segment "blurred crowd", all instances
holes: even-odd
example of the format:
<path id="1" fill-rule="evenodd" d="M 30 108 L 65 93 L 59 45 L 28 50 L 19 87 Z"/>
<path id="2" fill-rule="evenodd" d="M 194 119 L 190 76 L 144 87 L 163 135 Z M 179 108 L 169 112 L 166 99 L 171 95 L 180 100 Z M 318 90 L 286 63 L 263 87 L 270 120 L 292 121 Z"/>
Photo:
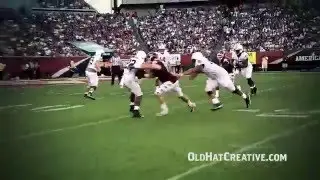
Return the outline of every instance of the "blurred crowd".
<path id="1" fill-rule="evenodd" d="M 244 7 L 240 10 L 236 8 L 234 12 L 230 12 L 230 20 L 228 25 L 224 26 L 224 32 L 228 40 L 232 42 L 239 42 L 245 45 L 250 50 L 271 50 L 284 49 L 282 50 L 305 48 L 310 48 L 316 43 L 319 38 L 320 33 L 319 28 L 320 17 L 311 9 L 308 12 L 303 9 L 299 9 L 281 8 L 277 6 L 265 6 L 255 7 L 251 6 L 249 7 Z"/>
<path id="2" fill-rule="evenodd" d="M 47 12 L 45 13 L 34 13 L 20 21 L 21 22 L 11 20 L 2 22 L 0 28 L 1 33 L 5 39 L 6 45 L 2 49 L 2 54 L 8 55 L 25 56 L 77 56 L 84 55 L 84 53 L 71 46 L 70 42 L 77 41 L 91 41 L 111 49 L 117 49 L 119 52 L 124 54 L 132 52 L 134 47 L 138 47 L 138 44 L 133 37 L 131 28 L 126 21 L 126 17 L 119 15 L 103 15 L 88 13 Z"/>
<path id="3" fill-rule="evenodd" d="M 310 47 L 316 43 L 319 36 L 319 16 L 312 10 L 297 10 L 275 6 L 259 5 L 261 6 L 244 6 L 231 11 L 222 6 L 212 7 L 202 7 L 179 9 L 162 9 L 153 15 L 135 18 L 135 22 L 143 41 L 151 51 L 156 51 L 159 44 L 165 43 L 171 53 L 188 53 L 198 50 L 209 52 L 223 47 L 223 41 L 232 43 L 241 42 L 247 50 L 261 51 L 279 49 L 292 49 Z M 62 12 L 39 12 L 26 15 L 21 20 L 3 20 L 0 24 L 1 39 L 0 44 L 0 55 L 33 56 L 81 56 L 85 54 L 72 46 L 69 42 L 76 41 L 91 41 L 108 48 L 118 50 L 119 54 L 131 54 L 139 45 L 133 30 L 128 21 L 129 17 L 124 14 L 109 14 Z M 47 1 L 38 0 L 40 7 L 86 9 L 91 7 L 82 0 L 54 0 L 55 5 Z"/>
<path id="4" fill-rule="evenodd" d="M 231 11 L 221 7 L 202 7 L 183 9 L 163 9 L 153 16 L 140 17 L 138 22 L 143 37 L 151 49 L 156 50 L 156 44 L 164 42 L 172 52 L 182 53 L 194 50 L 210 51 L 221 47 L 217 46 L 223 42 L 230 44 L 241 42 L 248 51 L 283 50 L 311 47 L 316 43 L 320 34 L 319 27 L 320 17 L 312 10 L 307 11 L 300 9 L 281 8 L 279 6 L 263 4 L 258 6 L 244 6 L 236 8 Z"/>
<path id="5" fill-rule="evenodd" d="M 159 43 L 163 43 L 166 44 L 168 49 L 172 52 L 181 53 L 185 53 L 197 50 L 209 50 L 214 48 L 218 44 L 222 30 L 222 26 L 223 22 L 227 22 L 227 19 L 223 17 L 222 12 L 219 8 L 211 7 L 213 8 L 201 8 L 179 9 L 172 9 L 162 10 L 153 16 L 140 17 L 138 20 L 138 25 L 142 36 L 151 50 L 156 50 Z"/>

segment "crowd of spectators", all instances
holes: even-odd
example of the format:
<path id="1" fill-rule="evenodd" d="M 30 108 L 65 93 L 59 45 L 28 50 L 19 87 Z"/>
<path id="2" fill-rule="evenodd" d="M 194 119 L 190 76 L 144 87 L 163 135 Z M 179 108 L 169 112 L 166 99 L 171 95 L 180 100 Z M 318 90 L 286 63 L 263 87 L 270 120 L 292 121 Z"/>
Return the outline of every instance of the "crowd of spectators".
<path id="1" fill-rule="evenodd" d="M 139 45 L 132 34 L 131 27 L 127 24 L 125 15 L 103 15 L 88 13 L 43 12 L 39 13 L 34 13 L 20 21 L 21 22 L 11 20 L 3 21 L 0 28 L 1 34 L 6 35 L 1 38 L 5 39 L 5 49 L 2 48 L 2 54 L 8 55 L 27 56 L 74 56 L 85 55 L 84 53 L 71 46 L 70 42 L 75 41 L 87 41 L 94 42 L 108 48 L 117 50 L 123 54 L 130 53 Z"/>
<path id="2" fill-rule="evenodd" d="M 190 52 L 194 50 L 209 50 L 214 48 L 218 44 L 220 37 L 223 23 L 228 21 L 223 16 L 223 12 L 218 8 L 213 7 L 211 8 L 200 8 L 178 9 L 169 9 L 160 11 L 153 16 L 140 17 L 138 20 L 138 25 L 140 29 L 142 37 L 143 37 L 150 49 L 155 50 L 158 48 L 158 44 L 162 43 L 166 44 L 168 49 L 173 52 L 182 53 Z"/>
<path id="3" fill-rule="evenodd" d="M 320 19 L 312 10 L 306 10 L 287 8 L 282 8 L 278 6 L 264 6 L 260 5 L 260 7 L 246 6 L 241 9 L 235 9 L 235 11 L 230 14 L 230 23 L 224 27 L 224 32 L 228 40 L 235 42 L 239 42 L 245 45 L 248 50 L 266 50 L 287 49 L 311 48 L 317 41 L 317 37 L 319 37 L 320 33 L 319 25 Z"/>
<path id="4" fill-rule="evenodd" d="M 182 53 L 194 49 L 200 49 L 204 51 L 212 50 L 221 47 L 217 46 L 223 42 L 227 42 L 233 44 L 237 42 L 242 43 L 247 50 L 260 50 L 293 49 L 311 47 L 317 42 L 317 38 L 320 34 L 319 27 L 320 18 L 311 10 L 297 10 L 289 8 L 282 8 L 278 6 L 262 4 L 258 6 L 245 6 L 231 10 L 228 10 L 222 7 L 214 7 L 179 9 L 168 9 L 160 11 L 154 15 L 139 18 L 139 26 L 142 36 L 151 49 L 156 50 L 158 44 L 163 42 L 167 44 L 169 49 L 173 52 Z"/>
<path id="5" fill-rule="evenodd" d="M 189 53 L 196 50 L 209 51 L 222 48 L 223 42 L 242 43 L 247 50 L 257 50 L 290 49 L 310 47 L 316 43 L 320 34 L 319 27 L 319 16 L 312 11 L 296 10 L 274 6 L 263 5 L 238 8 L 231 11 L 222 6 L 210 7 L 202 7 L 178 9 L 162 9 L 153 15 L 135 18 L 136 25 L 143 40 L 152 51 L 156 51 L 159 44 L 165 43 L 171 53 Z M 85 54 L 73 47 L 69 42 L 76 41 L 91 41 L 111 49 L 116 49 L 121 54 L 130 54 L 139 46 L 128 20 L 128 16 L 123 14 L 108 14 L 64 12 L 46 12 L 30 13 L 19 20 L 5 20 L 0 23 L 1 40 L 0 45 L 0 55 L 35 56 L 81 56 Z M 38 2 L 41 7 L 85 9 L 91 7 L 82 0 L 54 0 L 55 6 L 47 0 Z"/>

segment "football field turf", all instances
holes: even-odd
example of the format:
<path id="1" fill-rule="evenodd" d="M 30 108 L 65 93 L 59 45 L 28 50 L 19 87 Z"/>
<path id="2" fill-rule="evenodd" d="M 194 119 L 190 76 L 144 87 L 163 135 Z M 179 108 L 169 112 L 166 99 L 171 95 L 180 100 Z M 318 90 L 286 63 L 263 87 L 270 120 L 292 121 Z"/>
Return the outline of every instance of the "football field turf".
<path id="1" fill-rule="evenodd" d="M 1 88 L 0 118 L 0 160 L 3 172 L 0 176 L 0 180 L 175 180 L 179 179 L 192 180 L 239 180 L 316 179 L 320 178 L 319 144 L 320 100 L 319 80 L 320 73 L 283 73 L 253 74 L 259 91 L 257 96 L 252 97 L 252 106 L 247 110 L 242 99 L 222 89 L 220 95 L 225 108 L 213 112 L 204 91 L 205 79 L 202 75 L 193 81 L 184 79 L 180 82 L 184 92 L 197 103 L 197 110 L 191 113 L 183 103 L 173 94 L 166 97 L 169 108 L 169 115 L 162 117 L 154 116 L 160 109 L 158 103 L 153 94 L 154 80 L 144 80 L 142 84 L 144 95 L 142 106 L 143 119 L 130 119 L 128 111 L 129 96 L 127 91 L 116 86 L 112 87 L 109 82 L 102 82 L 96 94 L 97 100 L 93 101 L 83 98 L 84 85 L 66 85 L 20 88 Z M 221 153 L 228 152 L 242 153 L 287 154 L 287 162 L 188 162 L 188 152 L 202 153 L 206 152 Z M 241 79 L 240 83 L 243 90 L 248 91 L 248 87 L 245 81 Z"/>

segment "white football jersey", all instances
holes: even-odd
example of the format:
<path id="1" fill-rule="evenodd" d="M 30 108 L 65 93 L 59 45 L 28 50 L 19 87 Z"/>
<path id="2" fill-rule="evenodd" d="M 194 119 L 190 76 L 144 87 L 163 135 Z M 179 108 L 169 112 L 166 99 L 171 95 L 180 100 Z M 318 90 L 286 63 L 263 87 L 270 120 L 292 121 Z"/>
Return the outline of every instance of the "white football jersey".
<path id="1" fill-rule="evenodd" d="M 200 65 L 203 66 L 202 71 L 206 76 L 212 79 L 217 79 L 221 76 L 228 74 L 226 70 L 220 66 L 214 63 L 209 61 L 208 59 L 204 57 L 202 60 L 196 60 L 195 65 L 196 66 Z"/>
<path id="2" fill-rule="evenodd" d="M 169 52 L 166 50 L 162 53 L 158 53 L 158 57 L 160 61 L 164 64 L 167 69 L 168 69 L 169 65 L 170 61 L 169 63 L 170 57 L 168 56 L 170 56 Z"/>
<path id="3" fill-rule="evenodd" d="M 96 63 L 101 61 L 102 60 L 101 55 L 97 56 L 96 55 L 92 57 L 91 58 L 89 61 L 88 66 L 87 64 L 87 69 L 91 69 L 97 71 L 96 64 Z"/>
<path id="4" fill-rule="evenodd" d="M 124 72 L 124 76 L 135 78 L 136 74 L 136 73 L 141 66 L 144 62 L 144 60 L 140 58 L 134 57 L 132 58 L 131 58 L 129 62 L 125 67 Z"/>
<path id="5" fill-rule="evenodd" d="M 248 54 L 245 52 L 240 53 L 240 55 L 237 55 L 233 50 L 232 55 L 232 59 L 235 60 L 236 65 L 237 63 L 240 64 L 245 64 L 242 62 L 246 62 L 247 61 L 249 66 L 250 62 L 248 60 Z"/>

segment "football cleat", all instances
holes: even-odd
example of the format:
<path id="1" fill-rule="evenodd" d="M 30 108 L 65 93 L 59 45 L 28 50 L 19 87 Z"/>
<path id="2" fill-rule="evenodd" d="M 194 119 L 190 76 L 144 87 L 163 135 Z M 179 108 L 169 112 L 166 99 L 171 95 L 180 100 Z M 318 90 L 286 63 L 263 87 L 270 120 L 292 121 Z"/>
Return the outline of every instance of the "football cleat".
<path id="1" fill-rule="evenodd" d="M 213 108 L 210 110 L 214 111 L 222 108 L 223 106 L 223 104 L 221 103 L 216 103 L 218 104 L 213 104 Z"/>
<path id="2" fill-rule="evenodd" d="M 133 110 L 133 114 L 132 118 L 143 118 L 144 117 L 140 112 L 139 110 Z"/>
<path id="3" fill-rule="evenodd" d="M 169 115 L 168 114 L 168 112 L 166 112 L 162 111 L 162 112 L 156 114 L 156 116 L 160 116 L 158 117 L 163 116 Z"/>
<path id="4" fill-rule="evenodd" d="M 129 111 L 132 112 L 134 111 L 134 105 L 130 105 L 130 107 Z"/>
<path id="5" fill-rule="evenodd" d="M 246 106 L 248 109 L 251 104 L 251 99 L 250 94 L 247 94 L 247 97 L 244 99 L 246 104 Z"/>
<path id="6" fill-rule="evenodd" d="M 84 94 L 84 97 L 92 100 L 96 100 L 95 97 L 93 97 L 91 93 L 88 93 Z"/>
<path id="7" fill-rule="evenodd" d="M 190 112 L 194 112 L 196 107 L 196 104 L 194 103 L 192 103 L 187 106 L 190 108 Z"/>
<path id="8" fill-rule="evenodd" d="M 251 87 L 251 95 L 256 95 L 257 91 L 257 87 L 253 87 L 252 89 Z"/>

